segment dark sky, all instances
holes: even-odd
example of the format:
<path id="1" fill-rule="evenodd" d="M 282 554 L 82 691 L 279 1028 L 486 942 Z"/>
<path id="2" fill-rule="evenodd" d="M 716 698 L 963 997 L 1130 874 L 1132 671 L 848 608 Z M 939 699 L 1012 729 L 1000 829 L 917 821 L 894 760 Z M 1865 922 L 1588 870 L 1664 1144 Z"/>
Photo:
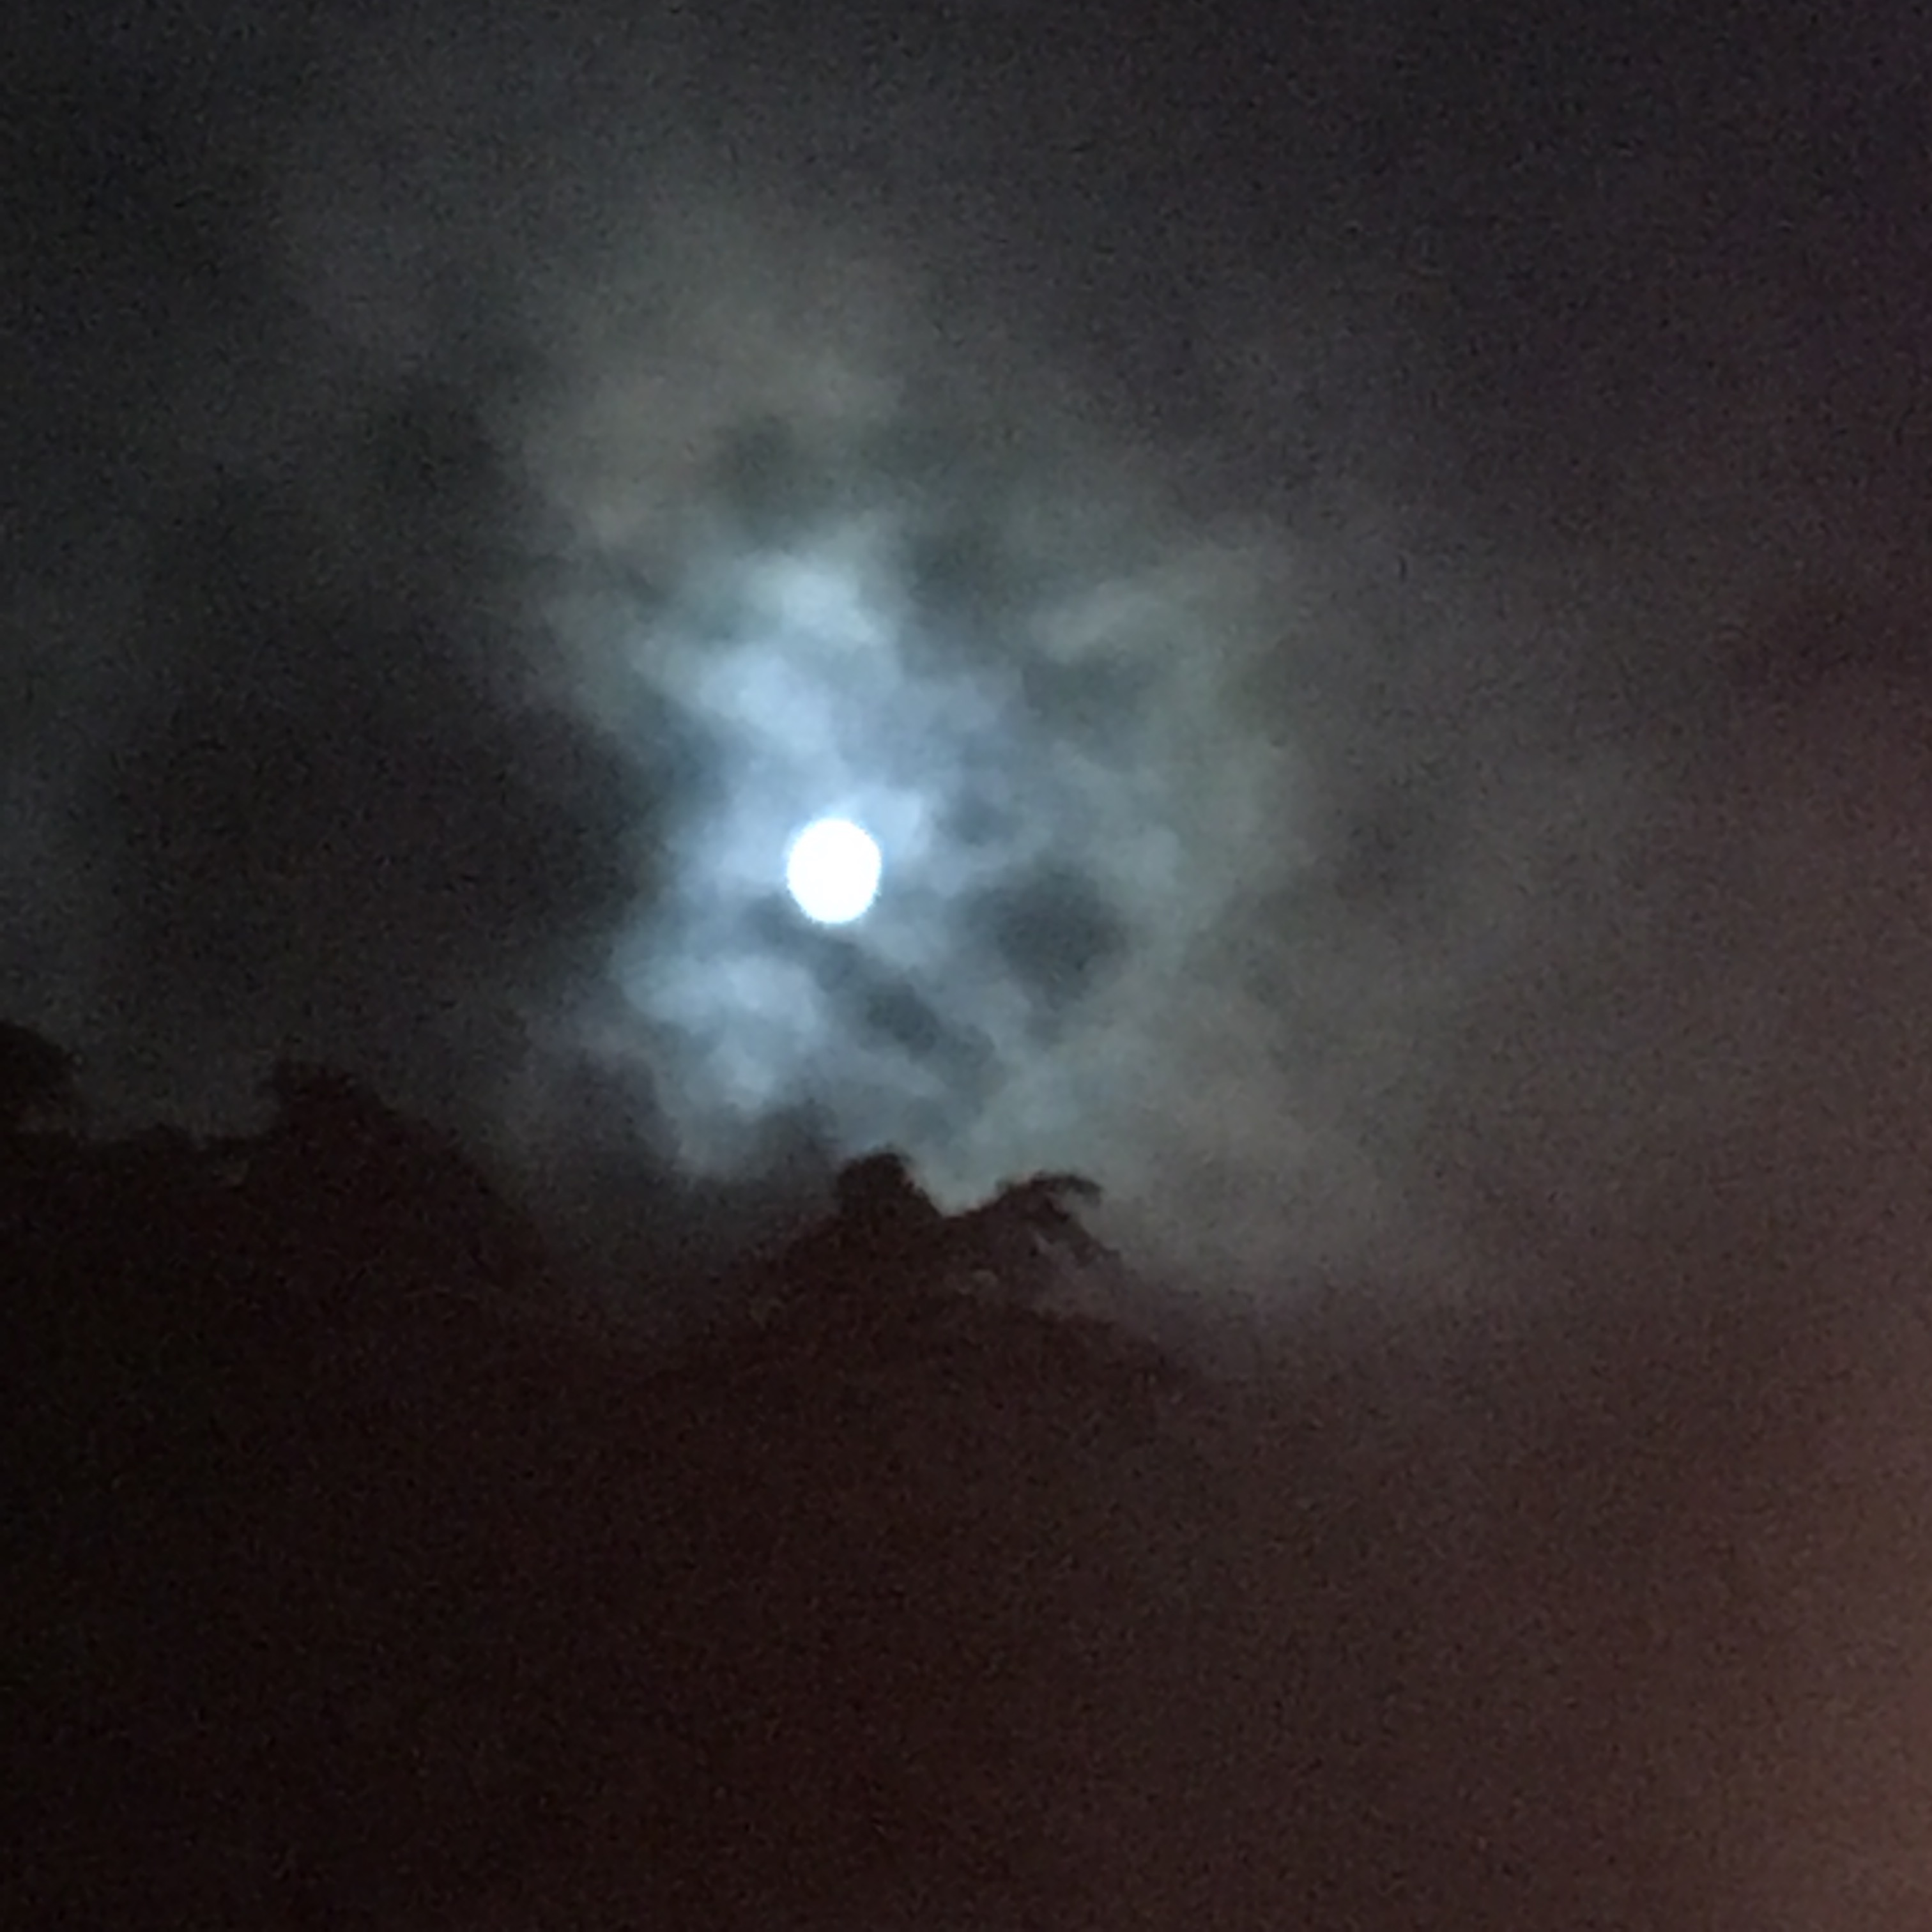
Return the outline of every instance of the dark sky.
<path id="1" fill-rule="evenodd" d="M 1298 1265 L 1384 1274 L 1483 1264 L 1531 1226 L 1561 1242 L 1615 1204 L 1679 1214 L 1686 1183 L 1739 1214 L 1856 1175 L 1919 1120 L 1929 1006 L 1922 653 L 1932 197 L 1925 38 L 1911 8 L 1360 6 L 1106 10 L 457 6 L 58 9 L 28 0 L 0 74 L 0 530 L 6 598 L 0 667 L 0 1010 L 71 1043 L 110 1113 L 224 1117 L 280 1052 L 337 1061 L 515 1162 L 555 1198 L 616 1187 L 778 1189 L 836 1154 L 894 1140 L 956 1193 L 1042 1164 L 1097 1172 L 1136 1242 L 1250 1290 Z M 885 892 L 856 926 L 810 928 L 782 895 L 784 842 L 822 812 L 860 816 L 885 845 Z"/>

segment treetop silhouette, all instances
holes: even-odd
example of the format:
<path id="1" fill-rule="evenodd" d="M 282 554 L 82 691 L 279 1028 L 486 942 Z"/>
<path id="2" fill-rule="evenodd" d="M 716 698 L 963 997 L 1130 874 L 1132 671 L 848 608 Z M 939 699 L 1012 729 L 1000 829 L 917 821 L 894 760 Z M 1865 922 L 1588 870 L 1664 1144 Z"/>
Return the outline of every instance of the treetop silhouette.
<path id="1" fill-rule="evenodd" d="M 16 1133 L 62 1121 L 72 1114 L 76 1104 L 74 1061 L 71 1054 L 34 1031 L 18 1024 L 0 1022 L 0 1132 Z"/>
<path id="2" fill-rule="evenodd" d="M 1079 1174 L 1047 1171 L 1004 1184 L 987 1201 L 949 1214 L 918 1184 L 903 1154 L 881 1149 L 846 1163 L 834 1180 L 832 1212 L 782 1249 L 764 1270 L 781 1301 L 881 1306 L 932 1294 L 976 1293 L 1031 1305 L 1047 1298 L 1073 1273 L 1118 1266 L 1118 1257 L 1084 1226 L 1078 1209 L 1101 1198 L 1099 1185 Z"/>

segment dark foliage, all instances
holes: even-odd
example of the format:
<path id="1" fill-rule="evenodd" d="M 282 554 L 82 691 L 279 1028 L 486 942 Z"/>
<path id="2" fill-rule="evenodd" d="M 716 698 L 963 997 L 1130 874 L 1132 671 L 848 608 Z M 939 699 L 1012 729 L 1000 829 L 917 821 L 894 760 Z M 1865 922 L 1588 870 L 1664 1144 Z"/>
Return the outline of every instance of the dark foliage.
<path id="1" fill-rule="evenodd" d="M 569 1317 L 530 1229 L 452 1149 L 333 1073 L 285 1068 L 265 1132 L 218 1144 L 164 1132 L 105 1144 L 39 1120 L 0 1133 L 0 1602 L 4 1736 L 30 1778 L 0 1861 L 0 1925 L 529 1932 L 634 1926 L 731 1932 L 1018 1928 L 1760 1925 L 1787 1870 L 1755 1850 L 1802 1833 L 1838 1792 L 1876 1792 L 1859 1768 L 1886 1723 L 1834 1715 L 1843 1686 L 1889 1712 L 1898 1649 L 1856 1642 L 1860 1556 L 1916 1538 L 1916 1488 L 1895 1457 L 1851 1510 L 1817 1458 L 1843 1358 L 1756 1291 L 1699 1298 L 1670 1276 L 1601 1332 L 1430 1328 L 1393 1363 L 1344 1340 L 1245 1413 L 1140 1342 L 1040 1298 L 1054 1270 L 1106 1270 L 1076 1177 L 1042 1174 L 949 1215 L 887 1154 L 847 1169 L 826 1220 L 764 1263 L 741 1307 L 675 1352 L 635 1353 Z M 1904 1851 L 1897 1888 L 1852 1924 L 1916 1924 Z M 1816 1774 L 1790 1742 L 1797 1722 L 1826 1755 Z"/>
<path id="2" fill-rule="evenodd" d="M 73 1104 L 74 1069 L 70 1055 L 29 1030 L 0 1022 L 0 1129 L 13 1132 L 60 1114 Z"/>
<path id="3" fill-rule="evenodd" d="M 1069 1208 L 1082 1184 L 1045 1176 L 962 1216 L 941 1215 L 893 1156 L 857 1162 L 840 1178 L 836 1214 L 782 1258 L 796 1296 L 776 1322 L 729 1323 L 680 1357 L 634 1359 L 568 1319 L 531 1229 L 453 1150 L 326 1069 L 278 1069 L 274 1120 L 260 1135 L 207 1144 L 167 1132 L 106 1144 L 21 1126 L 65 1091 L 65 1057 L 25 1034 L 9 1042 L 22 1102 L 0 1147 L 0 1405 L 8 1438 L 5 1598 L 12 1625 L 6 1730 L 34 1768 L 34 1802 L 3 1878 L 7 1923 L 249 1926 L 458 1924 L 833 1924 L 865 1901 L 888 1917 L 937 1898 L 1018 1912 L 1082 1892 L 1078 1858 L 1029 1811 L 1082 1750 L 1106 1760 L 1104 1684 L 1178 1652 L 1108 1622 L 1109 1567 L 1136 1560 L 1092 1478 L 1154 1450 L 1171 1388 L 1151 1356 L 1082 1324 L 970 1292 L 1010 1264 L 1030 1294 L 1051 1248 L 1088 1253 Z M 826 1316 L 857 1300 L 894 1317 L 854 1324 Z"/>

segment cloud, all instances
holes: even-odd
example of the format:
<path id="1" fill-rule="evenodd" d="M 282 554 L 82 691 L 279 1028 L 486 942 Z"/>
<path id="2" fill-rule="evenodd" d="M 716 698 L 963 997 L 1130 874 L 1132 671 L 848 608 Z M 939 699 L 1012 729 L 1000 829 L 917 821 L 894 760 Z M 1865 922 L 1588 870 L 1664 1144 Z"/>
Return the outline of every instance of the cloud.
<path id="1" fill-rule="evenodd" d="M 1756 1078 L 1732 1016 L 1794 993 L 1781 938 L 1746 910 L 1709 965 L 1705 908 L 1757 905 L 1773 827 L 1735 801 L 1804 694 L 1917 677 L 1912 417 L 1924 401 L 1907 326 L 1928 265 L 1882 209 L 1912 164 L 1904 96 L 1808 44 L 1772 50 L 1760 76 L 1821 75 L 1798 142 L 1724 48 L 1514 36 L 1500 68 L 1414 17 L 1306 19 L 1253 64 L 1310 79 L 1243 109 L 1228 52 L 1136 47 L 1103 80 L 1073 46 L 1028 71 L 947 26 L 880 63 L 856 22 L 789 31 L 585 9 L 565 21 L 419 12 L 250 41 L 39 39 L 18 67 L 46 164 L 7 183 L 33 244 L 14 256 L 7 732 L 0 1000 L 82 1046 L 95 1079 L 134 1110 L 231 1106 L 275 1051 L 343 1060 L 550 1174 L 607 1169 L 633 1123 L 640 1186 L 788 1188 L 799 1162 L 890 1138 L 960 1194 L 1031 1165 L 1091 1166 L 1114 1184 L 1133 1240 L 1257 1293 L 1281 1273 L 1447 1267 L 1493 1199 L 1562 1186 L 1594 1198 L 1654 1119 L 1711 1136 Z M 784 839 L 821 812 L 861 818 L 886 850 L 879 908 L 840 934 L 806 929 L 779 891 Z M 1842 760 L 1898 757 L 1899 710 L 1852 706 L 1866 750 L 1810 748 L 1790 773 L 1790 834 Z M 1852 872 L 1886 866 L 1882 844 L 1834 850 Z"/>

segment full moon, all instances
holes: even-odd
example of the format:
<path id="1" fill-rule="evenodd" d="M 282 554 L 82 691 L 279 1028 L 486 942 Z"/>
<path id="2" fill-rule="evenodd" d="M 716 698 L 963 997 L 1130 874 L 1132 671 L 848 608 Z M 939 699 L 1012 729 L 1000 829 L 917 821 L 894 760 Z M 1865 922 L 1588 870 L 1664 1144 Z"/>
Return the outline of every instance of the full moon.
<path id="1" fill-rule="evenodd" d="M 872 904 L 878 890 L 883 862 L 878 844 L 863 829 L 847 819 L 829 818 L 813 821 L 796 835 L 788 850 L 785 864 L 786 884 L 799 908 L 810 919 L 820 924 L 844 924 L 856 919 Z"/>

